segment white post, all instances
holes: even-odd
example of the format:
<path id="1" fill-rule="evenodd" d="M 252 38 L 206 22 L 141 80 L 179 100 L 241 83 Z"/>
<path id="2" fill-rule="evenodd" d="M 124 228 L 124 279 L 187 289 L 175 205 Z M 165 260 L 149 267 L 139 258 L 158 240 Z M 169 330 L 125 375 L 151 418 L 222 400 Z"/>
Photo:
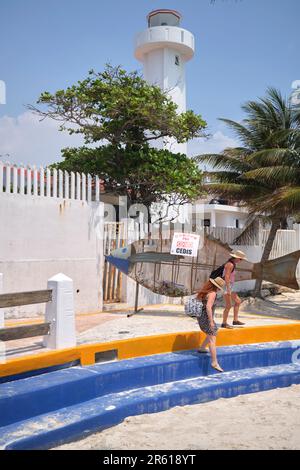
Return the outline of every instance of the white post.
<path id="1" fill-rule="evenodd" d="M 95 199 L 97 202 L 100 201 L 100 178 L 97 176 L 96 175 L 95 184 L 96 186 Z"/>
<path id="2" fill-rule="evenodd" d="M 39 186 L 40 192 L 40 196 L 44 196 L 45 194 L 45 174 L 43 166 L 42 168 L 41 166 L 39 171 L 40 179 L 40 188 Z"/>
<path id="3" fill-rule="evenodd" d="M 4 309 L 2 308 L 0 308 L 0 328 L 4 328 Z M 4 293 L 3 292 L 3 275 L 4 274 L 0 273 L 0 294 Z"/>
<path id="4" fill-rule="evenodd" d="M 27 187 L 26 193 L 27 195 L 31 195 L 32 191 L 31 182 L 31 167 L 29 166 L 27 166 L 26 171 L 26 189 Z"/>
<path id="5" fill-rule="evenodd" d="M 51 172 L 49 168 L 47 168 L 46 171 L 46 195 L 47 197 L 51 197 Z"/>
<path id="6" fill-rule="evenodd" d="M 83 172 L 82 174 L 82 200 L 85 201 L 86 201 L 86 176 Z"/>
<path id="7" fill-rule="evenodd" d="M 10 193 L 11 191 L 11 187 L 10 189 L 11 183 L 11 168 L 10 164 L 6 164 L 6 186 L 5 191 L 6 193 Z"/>
<path id="8" fill-rule="evenodd" d="M 24 195 L 25 191 L 25 169 L 23 165 L 24 164 L 20 164 L 22 165 L 20 169 L 20 195 Z"/>
<path id="9" fill-rule="evenodd" d="M 58 171 L 59 179 L 59 191 L 58 196 L 59 198 L 63 198 L 63 174 L 62 170 L 60 170 Z"/>
<path id="10" fill-rule="evenodd" d="M 70 197 L 71 199 L 75 199 L 75 173 L 73 172 L 71 172 L 71 193 Z"/>
<path id="11" fill-rule="evenodd" d="M 90 174 L 88 174 L 87 177 L 87 198 L 88 202 L 91 202 L 92 196 L 92 178 Z"/>
<path id="12" fill-rule="evenodd" d="M 69 173 L 66 171 L 64 171 L 64 195 L 65 199 L 69 199 Z"/>
<path id="13" fill-rule="evenodd" d="M 57 170 L 55 169 L 53 169 L 53 175 L 52 192 L 52 197 L 57 197 Z"/>
<path id="14" fill-rule="evenodd" d="M 18 167 L 14 165 L 13 168 L 13 193 L 16 194 L 17 194 L 18 190 Z"/>
<path id="15" fill-rule="evenodd" d="M 79 200 L 81 199 L 81 178 L 80 173 L 77 172 L 76 175 L 76 199 Z"/>
<path id="16" fill-rule="evenodd" d="M 210 218 L 211 222 L 211 227 L 216 227 L 216 214 L 214 210 L 211 210 L 211 220 Z"/>
<path id="17" fill-rule="evenodd" d="M 47 348 L 54 349 L 59 349 L 72 347 L 76 345 L 75 315 L 74 312 L 73 285 L 73 280 L 62 273 L 59 273 L 48 280 L 47 288 L 52 290 L 52 301 L 46 304 L 46 308 L 45 321 L 51 323 L 49 335 L 44 337 L 44 344 Z"/>
<path id="18" fill-rule="evenodd" d="M 36 196 L 38 195 L 38 175 L 36 166 L 34 166 L 33 169 L 33 195 Z"/>

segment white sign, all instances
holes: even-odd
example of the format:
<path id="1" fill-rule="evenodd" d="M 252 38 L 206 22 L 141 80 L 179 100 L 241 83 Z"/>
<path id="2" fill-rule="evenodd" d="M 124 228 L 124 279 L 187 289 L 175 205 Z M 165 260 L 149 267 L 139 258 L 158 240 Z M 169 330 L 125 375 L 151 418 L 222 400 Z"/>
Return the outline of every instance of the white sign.
<path id="1" fill-rule="evenodd" d="M 184 256 L 196 257 L 199 245 L 200 236 L 195 234 L 175 233 L 173 237 L 171 248 L 171 254 L 179 255 Z"/>

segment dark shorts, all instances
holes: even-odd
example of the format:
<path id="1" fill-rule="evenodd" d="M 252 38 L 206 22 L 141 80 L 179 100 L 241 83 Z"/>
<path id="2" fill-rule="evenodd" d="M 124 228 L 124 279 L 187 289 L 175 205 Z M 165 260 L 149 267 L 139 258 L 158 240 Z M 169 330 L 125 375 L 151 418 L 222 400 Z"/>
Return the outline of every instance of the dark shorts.
<path id="1" fill-rule="evenodd" d="M 206 302 L 202 302 L 202 310 L 200 315 L 197 319 L 200 328 L 205 334 L 213 336 L 217 336 L 218 328 L 215 322 L 214 323 L 214 327 L 213 329 L 211 328 L 209 319 L 206 308 Z M 213 309 L 213 315 L 214 313 L 214 307 Z"/>

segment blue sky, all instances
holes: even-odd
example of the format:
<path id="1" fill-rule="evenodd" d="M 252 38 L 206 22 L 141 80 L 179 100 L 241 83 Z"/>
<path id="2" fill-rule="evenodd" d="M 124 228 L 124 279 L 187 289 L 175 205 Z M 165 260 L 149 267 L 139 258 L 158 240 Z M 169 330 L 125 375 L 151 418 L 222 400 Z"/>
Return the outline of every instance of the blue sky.
<path id="1" fill-rule="evenodd" d="M 196 41 L 196 55 L 187 66 L 187 105 L 206 119 L 213 138 L 208 142 L 196 142 L 190 146 L 191 154 L 208 150 L 220 151 L 226 145 L 234 144 L 233 138 L 228 129 L 218 122 L 217 117 L 226 117 L 237 120 L 243 119 L 240 104 L 247 100 L 262 96 L 269 85 L 279 87 L 285 95 L 290 93 L 292 82 L 300 79 L 300 36 L 299 32 L 300 0 L 216 0 L 214 4 L 207 0 L 111 0 L 15 0 L 0 0 L 0 80 L 5 81 L 7 89 L 6 104 L 0 104 L 0 154 L 9 154 L 12 161 L 36 164 L 45 164 L 59 159 L 59 149 L 63 146 L 81 144 L 78 136 L 59 135 L 55 122 L 40 123 L 28 113 L 24 105 L 35 102 L 41 92 L 45 90 L 54 91 L 65 87 L 85 77 L 89 69 L 102 70 L 106 62 L 123 65 L 127 70 L 143 69 L 133 56 L 133 41 L 135 33 L 146 28 L 146 16 L 149 11 L 158 8 L 175 8 L 183 14 L 182 26 L 194 33 Z"/>

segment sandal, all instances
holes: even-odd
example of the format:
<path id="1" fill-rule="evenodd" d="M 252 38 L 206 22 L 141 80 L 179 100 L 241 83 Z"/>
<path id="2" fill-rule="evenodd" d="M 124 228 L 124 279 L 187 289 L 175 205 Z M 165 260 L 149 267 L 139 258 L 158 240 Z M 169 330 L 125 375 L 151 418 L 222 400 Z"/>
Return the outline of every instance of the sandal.
<path id="1" fill-rule="evenodd" d="M 222 373 L 223 372 L 225 371 L 219 366 L 219 364 L 214 365 L 212 364 L 211 363 L 211 367 L 217 371 Z"/>
<path id="2" fill-rule="evenodd" d="M 208 353 L 209 352 L 208 349 L 203 348 L 199 348 L 197 351 L 197 353 L 203 354 L 204 353 Z"/>
<path id="3" fill-rule="evenodd" d="M 222 323 L 221 326 L 221 328 L 232 329 L 233 329 L 233 326 L 232 326 L 227 323 Z"/>
<path id="4" fill-rule="evenodd" d="M 240 321 L 233 321 L 233 325 L 236 326 L 242 326 L 246 324 Z"/>

